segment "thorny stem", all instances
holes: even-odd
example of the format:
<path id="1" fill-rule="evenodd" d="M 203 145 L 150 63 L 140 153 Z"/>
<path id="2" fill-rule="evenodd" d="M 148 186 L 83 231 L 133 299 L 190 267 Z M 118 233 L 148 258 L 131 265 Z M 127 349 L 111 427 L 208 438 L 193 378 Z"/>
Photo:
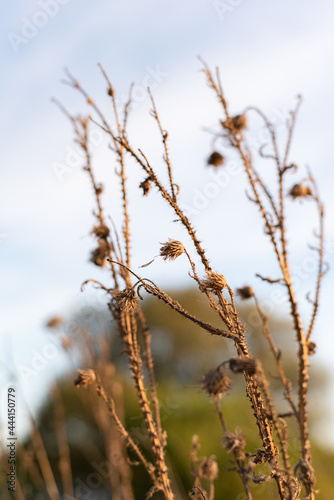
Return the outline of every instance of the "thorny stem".
<path id="1" fill-rule="evenodd" d="M 97 387 L 96 391 L 98 395 L 104 400 L 107 406 L 108 410 L 114 421 L 127 446 L 132 449 L 146 470 L 151 479 L 154 484 L 156 483 L 156 478 L 154 472 L 154 466 L 149 462 L 145 458 L 142 453 L 129 434 L 125 429 L 122 423 L 119 419 L 117 415 L 114 402 L 112 398 L 107 396 L 103 387 L 100 378 L 96 373 Z"/>
<path id="2" fill-rule="evenodd" d="M 153 110 L 152 114 L 156 121 L 158 125 L 162 138 L 163 143 L 164 145 L 165 155 L 164 159 L 167 166 L 168 173 L 173 201 L 176 202 L 176 198 L 175 187 L 173 179 L 172 171 L 167 144 L 167 140 L 168 134 L 162 127 L 159 116 L 157 112 L 154 100 L 151 92 L 149 88 L 148 91 L 151 101 L 153 109 Z"/>
<path id="3" fill-rule="evenodd" d="M 247 500 L 252 500 L 252 496 L 250 492 L 249 483 L 249 479 L 241 461 L 237 458 L 235 449 L 233 447 L 232 452 L 234 456 L 237 469 L 239 475 L 242 481 L 244 489 L 246 494 Z M 227 429 L 219 401 L 219 399 L 216 395 L 215 397 L 213 397 L 216 408 L 216 410 L 224 432 L 225 437 L 228 433 Z"/>
<path id="4" fill-rule="evenodd" d="M 146 362 L 149 374 L 151 399 L 153 403 L 154 409 L 154 413 L 156 425 L 158 436 L 161 441 L 162 437 L 162 432 L 159 401 L 157 396 L 156 383 L 154 371 L 154 365 L 151 347 L 151 337 L 149 329 L 146 320 L 142 311 L 140 307 L 137 307 L 135 312 L 138 317 L 139 322 L 141 327 L 141 331 L 145 348 Z"/>
<path id="5" fill-rule="evenodd" d="M 59 388 L 56 386 L 53 393 L 54 401 L 55 429 L 59 453 L 59 470 L 61 475 L 64 494 L 70 497 L 74 495 L 71 463 L 70 456 L 70 449 L 66 432 L 65 421 L 64 417 L 65 415 L 64 407 L 60 395 Z"/>
<path id="6" fill-rule="evenodd" d="M 173 499 L 173 496 L 168 476 L 168 471 L 165 462 L 163 442 L 159 437 L 145 389 L 142 373 L 142 364 L 140 355 L 136 345 L 135 334 L 133 329 L 134 323 L 130 321 L 130 316 L 134 313 L 130 312 L 122 312 L 119 319 L 119 331 L 123 333 L 122 337 L 126 346 L 131 372 L 134 379 L 143 416 L 148 430 L 148 434 L 151 442 L 156 461 L 156 467 L 159 474 L 159 482 L 161 482 L 161 487 L 167 500 Z"/>
<path id="7" fill-rule="evenodd" d="M 291 389 L 292 389 L 290 380 L 286 378 L 283 367 L 281 359 L 281 351 L 277 347 L 274 342 L 269 330 L 268 321 L 268 317 L 264 313 L 255 295 L 254 297 L 255 303 L 258 312 L 262 321 L 262 325 L 263 333 L 267 340 L 276 362 L 280 378 L 284 387 L 286 397 L 292 409 L 294 416 L 298 419 L 298 411 L 295 405 L 293 398 Z"/>
<path id="8" fill-rule="evenodd" d="M 287 144 L 284 157 L 283 167 L 281 167 L 277 154 L 277 167 L 279 171 L 280 225 L 281 235 L 282 253 L 279 251 L 274 233 L 274 229 L 271 223 L 260 199 L 256 184 L 256 177 L 252 165 L 243 148 L 242 141 L 242 135 L 234 131 L 230 131 L 233 138 L 232 144 L 239 153 L 243 162 L 253 193 L 255 197 L 255 201 L 261 213 L 264 220 L 266 229 L 273 245 L 284 279 L 288 294 L 291 307 L 291 313 L 293 320 L 299 348 L 299 424 L 301 443 L 301 450 L 303 458 L 311 465 L 311 448 L 308 431 L 308 418 L 306 410 L 308 381 L 309 377 L 308 372 L 308 350 L 305 336 L 299 314 L 297 303 L 293 289 L 287 255 L 284 220 L 284 206 L 283 175 L 286 170 L 286 164 L 291 142 L 295 121 L 296 114 L 299 104 L 293 114 L 290 126 Z M 227 119 L 230 119 L 230 117 L 219 79 L 217 78 L 218 84 L 215 83 L 207 66 L 204 64 L 206 74 L 209 84 L 214 90 L 223 107 Z M 314 496 L 314 484 L 310 485 L 312 499 Z M 273 140 L 275 148 L 276 143 Z"/>
<path id="9" fill-rule="evenodd" d="M 327 270 L 323 270 L 324 264 L 324 258 L 323 254 L 324 248 L 324 209 L 319 197 L 315 180 L 312 175 L 310 171 L 308 171 L 308 175 L 310 180 L 311 180 L 314 192 L 314 198 L 316 202 L 318 208 L 319 220 L 319 245 L 317 250 L 319 256 L 317 276 L 316 286 L 315 293 L 315 297 L 313 303 L 313 309 L 311 319 L 306 338 L 307 341 L 309 341 L 312 334 L 318 309 L 319 303 L 320 286 L 323 277 Z"/>
<path id="10" fill-rule="evenodd" d="M 128 205 L 126 185 L 125 167 L 124 154 L 124 147 L 120 144 L 118 144 L 114 141 L 116 148 L 121 169 L 121 174 L 120 172 L 122 191 L 123 207 L 124 221 L 125 225 L 124 230 L 124 236 L 126 247 L 126 263 L 129 268 L 130 266 L 130 233 L 128 209 Z M 125 131 L 121 124 L 118 113 L 116 100 L 115 99 L 115 93 L 110 81 L 104 69 L 100 63 L 99 66 L 109 86 L 108 91 L 109 95 L 111 96 L 115 119 L 119 136 L 125 135 Z M 131 102 L 131 94 L 129 97 L 129 102 L 127 106 L 129 106 Z"/>
<path id="11" fill-rule="evenodd" d="M 287 163 L 297 114 L 300 104 L 299 100 L 288 128 L 288 137 L 282 163 L 279 154 L 275 128 L 263 113 L 256 108 L 246 108 L 255 110 L 263 119 L 270 135 L 274 151 L 273 155 L 266 154 L 260 148 L 260 155 L 264 158 L 271 158 L 276 162 L 279 181 L 279 201 L 277 205 L 268 189 L 253 166 L 251 155 L 241 133 L 234 130 L 229 131 L 230 144 L 240 153 L 254 197 L 253 201 L 258 207 L 264 220 L 265 228 L 273 246 L 283 277 L 278 280 L 262 278 L 271 283 L 282 281 L 287 290 L 299 348 L 299 409 L 294 403 L 291 391 L 291 383 L 285 376 L 280 358 L 280 354 L 271 337 L 268 326 L 268 321 L 255 298 L 256 306 L 263 323 L 263 332 L 274 355 L 286 395 L 300 428 L 302 460 L 307 464 L 298 466 L 311 471 L 311 448 L 309 439 L 306 406 L 308 375 L 308 341 L 312 332 L 318 308 L 320 284 L 324 274 L 323 265 L 323 208 L 317 194 L 313 196 L 318 206 L 320 221 L 319 265 L 312 314 L 307 336 L 304 332 L 292 284 L 287 248 L 284 205 L 284 174 L 291 167 Z M 111 136 L 121 168 L 121 181 L 125 226 L 123 235 L 126 243 L 126 266 L 122 259 L 119 263 L 109 256 L 113 272 L 116 278 L 115 263 L 123 269 L 120 273 L 131 288 L 130 273 L 138 278 L 136 285 L 138 296 L 141 286 L 149 293 L 162 300 L 181 315 L 213 334 L 233 339 L 239 357 L 249 356 L 245 333 L 245 326 L 240 322 L 234 301 L 233 291 L 226 285 L 230 298 L 230 303 L 220 291 L 215 291 L 216 299 L 201 284 L 194 264 L 186 251 L 195 280 L 227 327 L 227 331 L 219 329 L 192 316 L 176 301 L 163 292 L 152 282 L 140 278 L 130 270 L 130 237 L 124 157 L 125 150 L 134 158 L 158 189 L 162 197 L 168 202 L 187 231 L 200 258 L 206 272 L 211 271 L 211 267 L 194 229 L 178 204 L 167 145 L 167 133 L 162 127 L 151 92 L 149 92 L 153 108 L 152 114 L 158 124 L 164 147 L 164 159 L 168 172 L 170 191 L 164 187 L 142 150 L 135 151 L 128 141 L 125 129 L 131 97 L 125 107 L 123 126 L 119 119 L 113 88 L 101 64 L 101 70 L 109 86 L 108 92 L 112 100 L 118 135 L 114 133 L 103 114 L 68 71 L 71 86 L 79 90 L 96 112 L 102 122 L 96 124 Z M 121 311 L 111 308 L 126 346 L 132 373 L 155 457 L 158 477 L 154 476 L 155 488 L 163 490 L 167 500 L 172 498 L 164 457 L 159 409 L 148 328 L 140 308 L 136 306 L 134 311 Z M 263 372 L 251 376 L 245 371 L 246 390 L 251 403 L 264 447 L 267 461 L 271 463 L 272 475 L 276 481 L 281 499 L 292 498 L 293 492 L 289 459 L 286 447 L 287 423 L 276 414 L 272 404 L 267 381 Z M 142 375 L 142 362 L 137 337 L 137 316 L 143 337 L 150 382 L 151 396 L 155 412 L 155 420 L 151 412 Z M 215 81 L 206 65 L 202 60 L 209 84 L 213 89 L 223 107 L 227 120 L 231 119 L 223 92 L 218 69 Z M 100 222 L 104 221 L 97 188 L 91 169 L 89 152 L 86 147 L 87 167 L 97 198 Z M 272 424 L 275 429 L 283 455 L 284 471 L 278 469 L 278 453 L 273 439 Z M 308 478 L 301 477 L 309 494 L 309 500 L 314 500 L 314 477 L 311 472 Z M 267 212 L 261 198 L 264 194 L 273 212 Z M 217 408 L 225 434 L 226 426 L 219 405 L 216 400 Z M 77 121 L 69 116 L 77 132 Z M 310 174 L 310 179 L 316 191 L 315 183 Z M 82 142 L 87 145 L 87 134 Z M 275 233 L 278 228 L 280 233 L 278 238 Z M 262 394 L 267 407 L 263 405 Z M 243 477 L 244 470 L 238 473 Z M 272 423 L 267 419 L 269 413 Z"/>

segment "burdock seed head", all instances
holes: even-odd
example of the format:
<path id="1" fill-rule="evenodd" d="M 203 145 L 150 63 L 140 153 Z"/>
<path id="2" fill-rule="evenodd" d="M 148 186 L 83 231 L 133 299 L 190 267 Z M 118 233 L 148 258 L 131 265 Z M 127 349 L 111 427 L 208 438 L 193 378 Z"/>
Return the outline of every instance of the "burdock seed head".
<path id="1" fill-rule="evenodd" d="M 209 157 L 207 160 L 207 164 L 210 165 L 211 165 L 216 168 L 217 168 L 222 165 L 223 165 L 224 161 L 224 157 L 219 153 L 220 152 L 214 151 Z"/>
<path id="2" fill-rule="evenodd" d="M 198 474 L 200 478 L 209 481 L 214 481 L 218 476 L 219 471 L 218 466 L 215 455 L 211 455 L 208 460 L 205 456 L 200 462 L 198 470 Z"/>
<path id="3" fill-rule="evenodd" d="M 226 370 L 220 366 L 215 369 L 209 370 L 201 379 L 202 390 L 204 390 L 209 396 L 216 397 L 222 397 L 223 395 L 228 393 L 228 390 L 231 384 L 231 381 L 228 376 Z"/>
<path id="4" fill-rule="evenodd" d="M 133 288 L 126 288 L 126 289 L 116 294 L 115 293 L 114 299 L 116 302 L 118 306 L 121 311 L 129 311 L 136 307 L 137 303 L 137 297 L 136 293 Z"/>
<path id="5" fill-rule="evenodd" d="M 223 127 L 224 128 L 232 132 L 233 133 L 238 133 L 247 128 L 247 118 L 244 114 L 240 114 L 229 118 L 225 121 L 221 123 Z"/>
<path id="6" fill-rule="evenodd" d="M 310 356 L 315 354 L 317 345 L 312 341 L 308 341 L 307 343 L 308 353 Z"/>
<path id="7" fill-rule="evenodd" d="M 103 239 L 101 239 L 100 238 L 98 247 L 94 250 L 91 253 L 90 261 L 94 263 L 96 265 L 101 267 L 105 266 L 107 257 L 109 256 L 109 245 L 107 241 Z"/>
<path id="8" fill-rule="evenodd" d="M 184 253 L 184 248 L 183 244 L 179 241 L 168 238 L 168 242 L 162 244 L 159 255 L 166 261 L 167 259 L 171 260 L 175 260 L 178 257 L 183 253 Z"/>
<path id="9" fill-rule="evenodd" d="M 78 369 L 78 373 L 77 377 L 74 382 L 75 387 L 82 387 L 86 388 L 90 385 L 96 380 L 96 376 L 94 370 L 91 369 L 83 370 Z"/>
<path id="10" fill-rule="evenodd" d="M 230 370 L 234 373 L 238 373 L 245 372 L 250 376 L 255 374 L 257 370 L 257 361 L 255 358 L 251 357 L 244 357 L 240 358 L 231 358 L 228 362 L 228 363 Z"/>
<path id="11" fill-rule="evenodd" d="M 92 233 L 93 234 L 94 234 L 99 238 L 104 238 L 104 239 L 108 237 L 110 232 L 109 228 L 104 224 L 101 224 L 97 226 L 94 226 Z"/>
<path id="12" fill-rule="evenodd" d="M 241 300 L 245 300 L 254 296 L 254 290 L 249 286 L 245 286 L 241 288 L 239 288 L 236 290 L 238 295 L 240 296 Z"/>
<path id="13" fill-rule="evenodd" d="M 49 329 L 54 329 L 58 328 L 64 323 L 64 319 L 62 317 L 58 316 L 53 316 L 55 317 L 50 318 L 48 322 L 46 323 L 46 327 L 51 328 Z"/>
<path id="14" fill-rule="evenodd" d="M 292 198 L 294 200 L 297 198 L 304 198 L 307 196 L 313 196 L 312 190 L 308 187 L 300 183 L 298 184 L 296 184 L 290 189 L 289 194 Z"/>
<path id="15" fill-rule="evenodd" d="M 141 182 L 139 186 L 143 191 L 143 196 L 146 196 L 150 190 L 151 186 L 151 179 L 152 178 L 148 177 L 143 181 Z"/>
<path id="16" fill-rule="evenodd" d="M 242 433 L 238 430 L 236 430 L 235 434 L 230 432 L 226 432 L 222 439 L 222 443 L 224 448 L 229 452 L 234 452 L 236 460 L 245 461 L 245 455 L 244 451 L 246 444 L 245 438 Z"/>
<path id="17" fill-rule="evenodd" d="M 220 273 L 213 271 L 206 271 L 206 278 L 200 281 L 200 284 L 201 288 L 213 291 L 214 292 L 218 292 L 222 290 L 226 285 L 226 279 L 224 275 Z"/>

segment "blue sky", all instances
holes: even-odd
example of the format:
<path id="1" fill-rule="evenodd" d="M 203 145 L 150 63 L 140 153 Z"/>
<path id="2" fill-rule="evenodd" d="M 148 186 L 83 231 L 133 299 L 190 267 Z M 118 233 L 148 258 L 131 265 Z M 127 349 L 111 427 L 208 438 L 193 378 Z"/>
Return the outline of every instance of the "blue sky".
<path id="1" fill-rule="evenodd" d="M 20 366 L 31 366 L 32 360 L 54 341 L 42 326 L 52 314 L 70 314 L 73 308 L 93 300 L 103 304 L 103 297 L 96 297 L 96 292 L 80 293 L 80 283 L 90 277 L 103 278 L 103 274 L 86 261 L 93 244 L 87 235 L 93 225 L 91 187 L 78 165 L 59 180 L 54 166 L 64 162 L 73 147 L 71 127 L 50 100 L 54 95 L 74 113 L 88 111 L 80 96 L 60 83 L 66 66 L 102 105 L 106 104 L 105 85 L 96 64 L 103 63 L 122 101 L 131 82 L 135 82 L 136 100 L 130 122 L 135 145 L 144 149 L 157 164 L 161 159 L 160 141 L 148 115 L 149 103 L 143 92 L 148 82 L 151 87 L 165 128 L 169 130 L 171 154 L 177 182 L 181 185 L 184 207 L 203 206 L 191 216 L 215 267 L 223 272 L 233 287 L 249 282 L 256 285 L 264 301 L 269 290 L 253 280 L 255 272 L 274 273 L 267 244 L 261 235 L 261 224 L 243 197 L 244 188 L 241 176 L 232 176 L 229 183 L 213 198 L 203 202 L 203 189 L 212 181 L 212 173 L 203 166 L 212 146 L 210 137 L 202 128 L 215 126 L 222 113 L 204 79 L 197 56 L 201 55 L 211 67 L 220 66 L 226 96 L 234 113 L 251 104 L 259 105 L 280 125 L 300 92 L 304 99 L 296 131 L 292 159 L 300 165 L 309 164 L 316 175 L 326 207 L 328 242 L 334 241 L 332 147 L 334 104 L 334 33 L 332 27 L 334 5 L 331 1 L 275 2 L 238 0 L 169 2 L 133 1 L 40 0 L 7 3 L 0 21 L 1 39 L 1 181 L 0 194 L 3 215 L 0 228 L 1 273 L 2 357 L 15 370 Z M 173 224 L 171 211 L 153 194 L 149 201 L 139 198 L 137 187 L 143 176 L 134 168 L 129 176 L 130 212 L 133 230 L 134 269 L 151 259 L 158 252 L 159 242 L 171 237 L 187 240 L 181 230 Z M 333 320 L 330 315 L 333 278 L 330 273 L 325 279 L 319 318 L 316 325 L 317 359 L 331 368 L 334 343 L 328 332 Z M 297 204 L 290 207 L 293 229 L 289 237 L 296 251 L 293 262 L 296 267 L 307 255 L 304 243 L 307 229 L 311 239 L 313 219 L 310 211 Z M 51 379 L 63 369 L 65 361 L 59 351 L 23 389 L 24 396 L 35 409 Z M 118 192 L 109 175 L 111 166 L 103 143 L 95 150 L 99 180 L 106 180 L 105 208 L 119 224 Z M 175 262 L 172 267 L 157 261 L 144 272 L 164 287 L 187 284 L 187 267 L 185 261 Z M 301 297 L 309 288 L 311 282 L 306 279 L 300 289 Z M 331 249 L 326 260 L 334 262 Z M 235 206 L 232 220 L 230 206 Z M 237 237 L 231 237 L 236 227 Z M 152 212 L 151 203 L 158 208 Z"/>

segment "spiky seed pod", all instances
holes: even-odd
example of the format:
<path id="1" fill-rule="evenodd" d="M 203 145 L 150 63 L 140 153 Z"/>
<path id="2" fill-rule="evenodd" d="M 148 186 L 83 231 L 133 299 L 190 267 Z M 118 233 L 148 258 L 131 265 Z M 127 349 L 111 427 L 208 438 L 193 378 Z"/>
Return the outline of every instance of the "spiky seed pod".
<path id="1" fill-rule="evenodd" d="M 267 460 L 267 454 L 263 449 L 259 448 L 260 449 L 256 449 L 256 454 L 252 455 L 252 461 L 256 464 L 261 464 L 266 462 Z"/>
<path id="2" fill-rule="evenodd" d="M 307 196 L 313 196 L 313 194 L 311 188 L 299 183 L 300 184 L 296 184 L 290 189 L 289 194 L 292 198 L 294 200 L 297 198 L 304 198 Z"/>
<path id="3" fill-rule="evenodd" d="M 98 247 L 94 250 L 91 253 L 90 261 L 94 263 L 96 265 L 101 267 L 105 266 L 107 257 L 109 256 L 109 252 L 110 248 L 108 244 L 104 239 L 100 239 Z"/>
<path id="4" fill-rule="evenodd" d="M 59 327 L 64 323 L 64 319 L 62 317 L 58 316 L 53 316 L 55 317 L 50 318 L 48 322 L 46 323 L 46 327 L 50 328 L 51 329 L 55 329 Z"/>
<path id="5" fill-rule="evenodd" d="M 200 463 L 198 469 L 198 474 L 200 478 L 206 480 L 210 481 L 214 481 L 218 476 L 219 471 L 218 466 L 215 455 L 211 455 L 208 460 L 205 456 L 203 458 Z"/>
<path id="6" fill-rule="evenodd" d="M 95 187 L 95 191 L 97 195 L 99 195 L 103 192 L 104 186 L 103 188 L 103 184 L 99 184 Z"/>
<path id="7" fill-rule="evenodd" d="M 150 177 L 148 177 L 143 181 L 141 182 L 139 186 L 143 191 L 143 196 L 146 196 L 150 190 L 151 186 L 151 181 Z"/>
<path id="8" fill-rule="evenodd" d="M 219 368 L 209 370 L 201 379 L 202 390 L 204 390 L 209 396 L 216 397 L 222 397 L 223 395 L 228 393 L 228 390 L 231 384 L 231 381 L 227 374 L 225 369 L 221 367 L 217 367 Z"/>
<path id="9" fill-rule="evenodd" d="M 233 133 L 238 133 L 247 128 L 247 118 L 245 115 L 241 114 L 242 115 L 237 115 L 233 117 L 228 118 L 226 121 L 222 122 L 221 123 L 223 127 L 224 128 L 232 132 Z"/>
<path id="10" fill-rule="evenodd" d="M 159 255 L 166 261 L 167 259 L 171 260 L 175 260 L 178 257 L 184 253 L 184 248 L 183 244 L 179 241 L 168 238 L 168 242 L 162 244 Z"/>
<path id="11" fill-rule="evenodd" d="M 246 446 L 246 442 L 245 438 L 242 433 L 236 429 L 235 434 L 230 432 L 226 432 L 225 436 L 223 436 L 222 440 L 222 444 L 225 449 L 229 452 L 234 452 L 236 459 L 240 461 L 244 461 L 246 457 L 244 451 Z"/>
<path id="12" fill-rule="evenodd" d="M 116 294 L 115 293 L 114 299 L 116 302 L 118 306 L 121 311 L 129 311 L 136 307 L 137 303 L 137 297 L 136 293 L 133 288 L 126 288 L 126 289 Z"/>
<path id="13" fill-rule="evenodd" d="M 231 358 L 228 362 L 228 363 L 230 370 L 234 373 L 238 373 L 245 372 L 250 376 L 255 374 L 257 370 L 257 361 L 255 358 L 251 357 L 245 357 L 241 358 Z"/>
<path id="14" fill-rule="evenodd" d="M 240 296 L 241 300 L 245 300 L 251 298 L 253 295 L 254 297 L 254 289 L 249 286 L 245 286 L 241 288 L 239 288 L 236 290 L 238 295 Z"/>
<path id="15" fill-rule="evenodd" d="M 97 226 L 94 226 L 92 233 L 93 234 L 94 234 L 99 238 L 105 239 L 106 238 L 109 236 L 110 232 L 109 228 L 104 224 L 101 224 Z"/>
<path id="16" fill-rule="evenodd" d="M 317 345 L 312 341 L 308 341 L 307 345 L 308 351 L 308 353 L 310 356 L 315 354 Z"/>
<path id="17" fill-rule="evenodd" d="M 222 290 L 226 285 L 226 279 L 224 275 L 220 273 L 213 271 L 206 271 L 206 278 L 200 281 L 200 284 L 201 288 L 213 291 L 214 292 L 218 292 Z"/>
<path id="18" fill-rule="evenodd" d="M 213 167 L 217 168 L 222 165 L 223 165 L 224 161 L 224 158 L 219 152 L 215 151 L 208 157 L 207 162 L 208 165 L 212 165 Z"/>
<path id="19" fill-rule="evenodd" d="M 77 387 L 83 387 L 87 388 L 90 385 L 96 380 L 96 376 L 94 370 L 91 369 L 83 370 L 78 369 L 78 373 L 77 377 L 74 381 L 74 385 Z"/>

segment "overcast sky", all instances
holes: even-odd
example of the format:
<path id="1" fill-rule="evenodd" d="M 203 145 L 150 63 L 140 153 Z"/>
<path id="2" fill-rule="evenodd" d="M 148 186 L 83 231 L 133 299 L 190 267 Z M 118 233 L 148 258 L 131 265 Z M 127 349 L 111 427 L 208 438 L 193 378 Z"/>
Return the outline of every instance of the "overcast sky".
<path id="1" fill-rule="evenodd" d="M 90 112 L 85 103 L 71 88 L 60 83 L 66 66 L 101 105 L 106 106 L 106 85 L 96 64 L 102 62 L 114 85 L 120 102 L 124 102 L 130 83 L 135 82 L 134 103 L 129 126 L 134 145 L 143 149 L 161 167 L 161 143 L 148 112 L 150 107 L 145 91 L 147 84 L 151 87 L 165 128 L 169 130 L 171 155 L 184 206 L 192 219 L 215 267 L 224 273 L 234 288 L 248 282 L 256 286 L 263 301 L 268 297 L 268 289 L 254 278 L 256 272 L 266 273 L 275 272 L 268 246 L 261 234 L 262 224 L 253 208 L 243 200 L 245 187 L 242 175 L 218 178 L 204 164 L 212 148 L 212 137 L 204 129 L 216 126 L 222 113 L 200 70 L 199 54 L 211 67 L 220 66 L 224 89 L 232 111 L 236 113 L 251 103 L 262 107 L 281 129 L 300 92 L 304 99 L 297 126 L 291 160 L 302 166 L 309 165 L 317 177 L 327 213 L 327 261 L 332 262 L 334 249 L 332 148 L 334 105 L 334 4 L 330 1 L 267 2 L 263 0 L 179 1 L 160 2 L 63 0 L 17 1 L 3 5 L 0 23 L 1 35 L 1 173 L 0 196 L 2 208 L 0 231 L 1 270 L 1 357 L 15 372 L 20 367 L 31 367 L 37 353 L 49 359 L 23 388 L 25 396 L 34 409 L 45 392 L 49 381 L 63 369 L 64 363 L 61 353 L 43 327 L 45 320 L 54 314 L 70 315 L 73 309 L 92 300 L 104 303 L 94 290 L 80 295 L 80 283 L 90 277 L 104 278 L 103 274 L 87 261 L 93 244 L 88 235 L 93 225 L 91 188 L 76 159 L 71 127 L 49 98 L 56 97 L 74 114 Z M 134 270 L 157 255 L 160 243 L 170 237 L 188 240 L 179 227 L 172 223 L 173 215 L 156 194 L 143 200 L 137 188 L 144 176 L 133 165 L 129 176 Z M 317 359 L 332 369 L 333 339 L 329 331 L 332 327 L 331 300 L 333 277 L 330 273 L 325 279 L 319 318 L 316 325 Z M 121 228 L 113 164 L 103 141 L 94 149 L 98 180 L 107 183 L 103 206 Z M 293 263 L 297 267 L 306 256 L 305 238 L 311 243 L 313 218 L 310 209 L 298 203 L 288 205 L 294 225 L 288 241 L 295 250 Z M 172 265 L 157 261 L 144 271 L 162 286 L 179 286 L 189 284 L 187 263 L 181 260 Z M 210 199 L 204 192 L 212 182 L 221 187 Z M 312 285 L 309 279 L 299 287 L 302 297 Z M 59 164 L 71 168 L 59 176 Z M 228 150 L 221 148 L 231 163 Z M 307 320 L 306 305 L 302 312 Z"/>

